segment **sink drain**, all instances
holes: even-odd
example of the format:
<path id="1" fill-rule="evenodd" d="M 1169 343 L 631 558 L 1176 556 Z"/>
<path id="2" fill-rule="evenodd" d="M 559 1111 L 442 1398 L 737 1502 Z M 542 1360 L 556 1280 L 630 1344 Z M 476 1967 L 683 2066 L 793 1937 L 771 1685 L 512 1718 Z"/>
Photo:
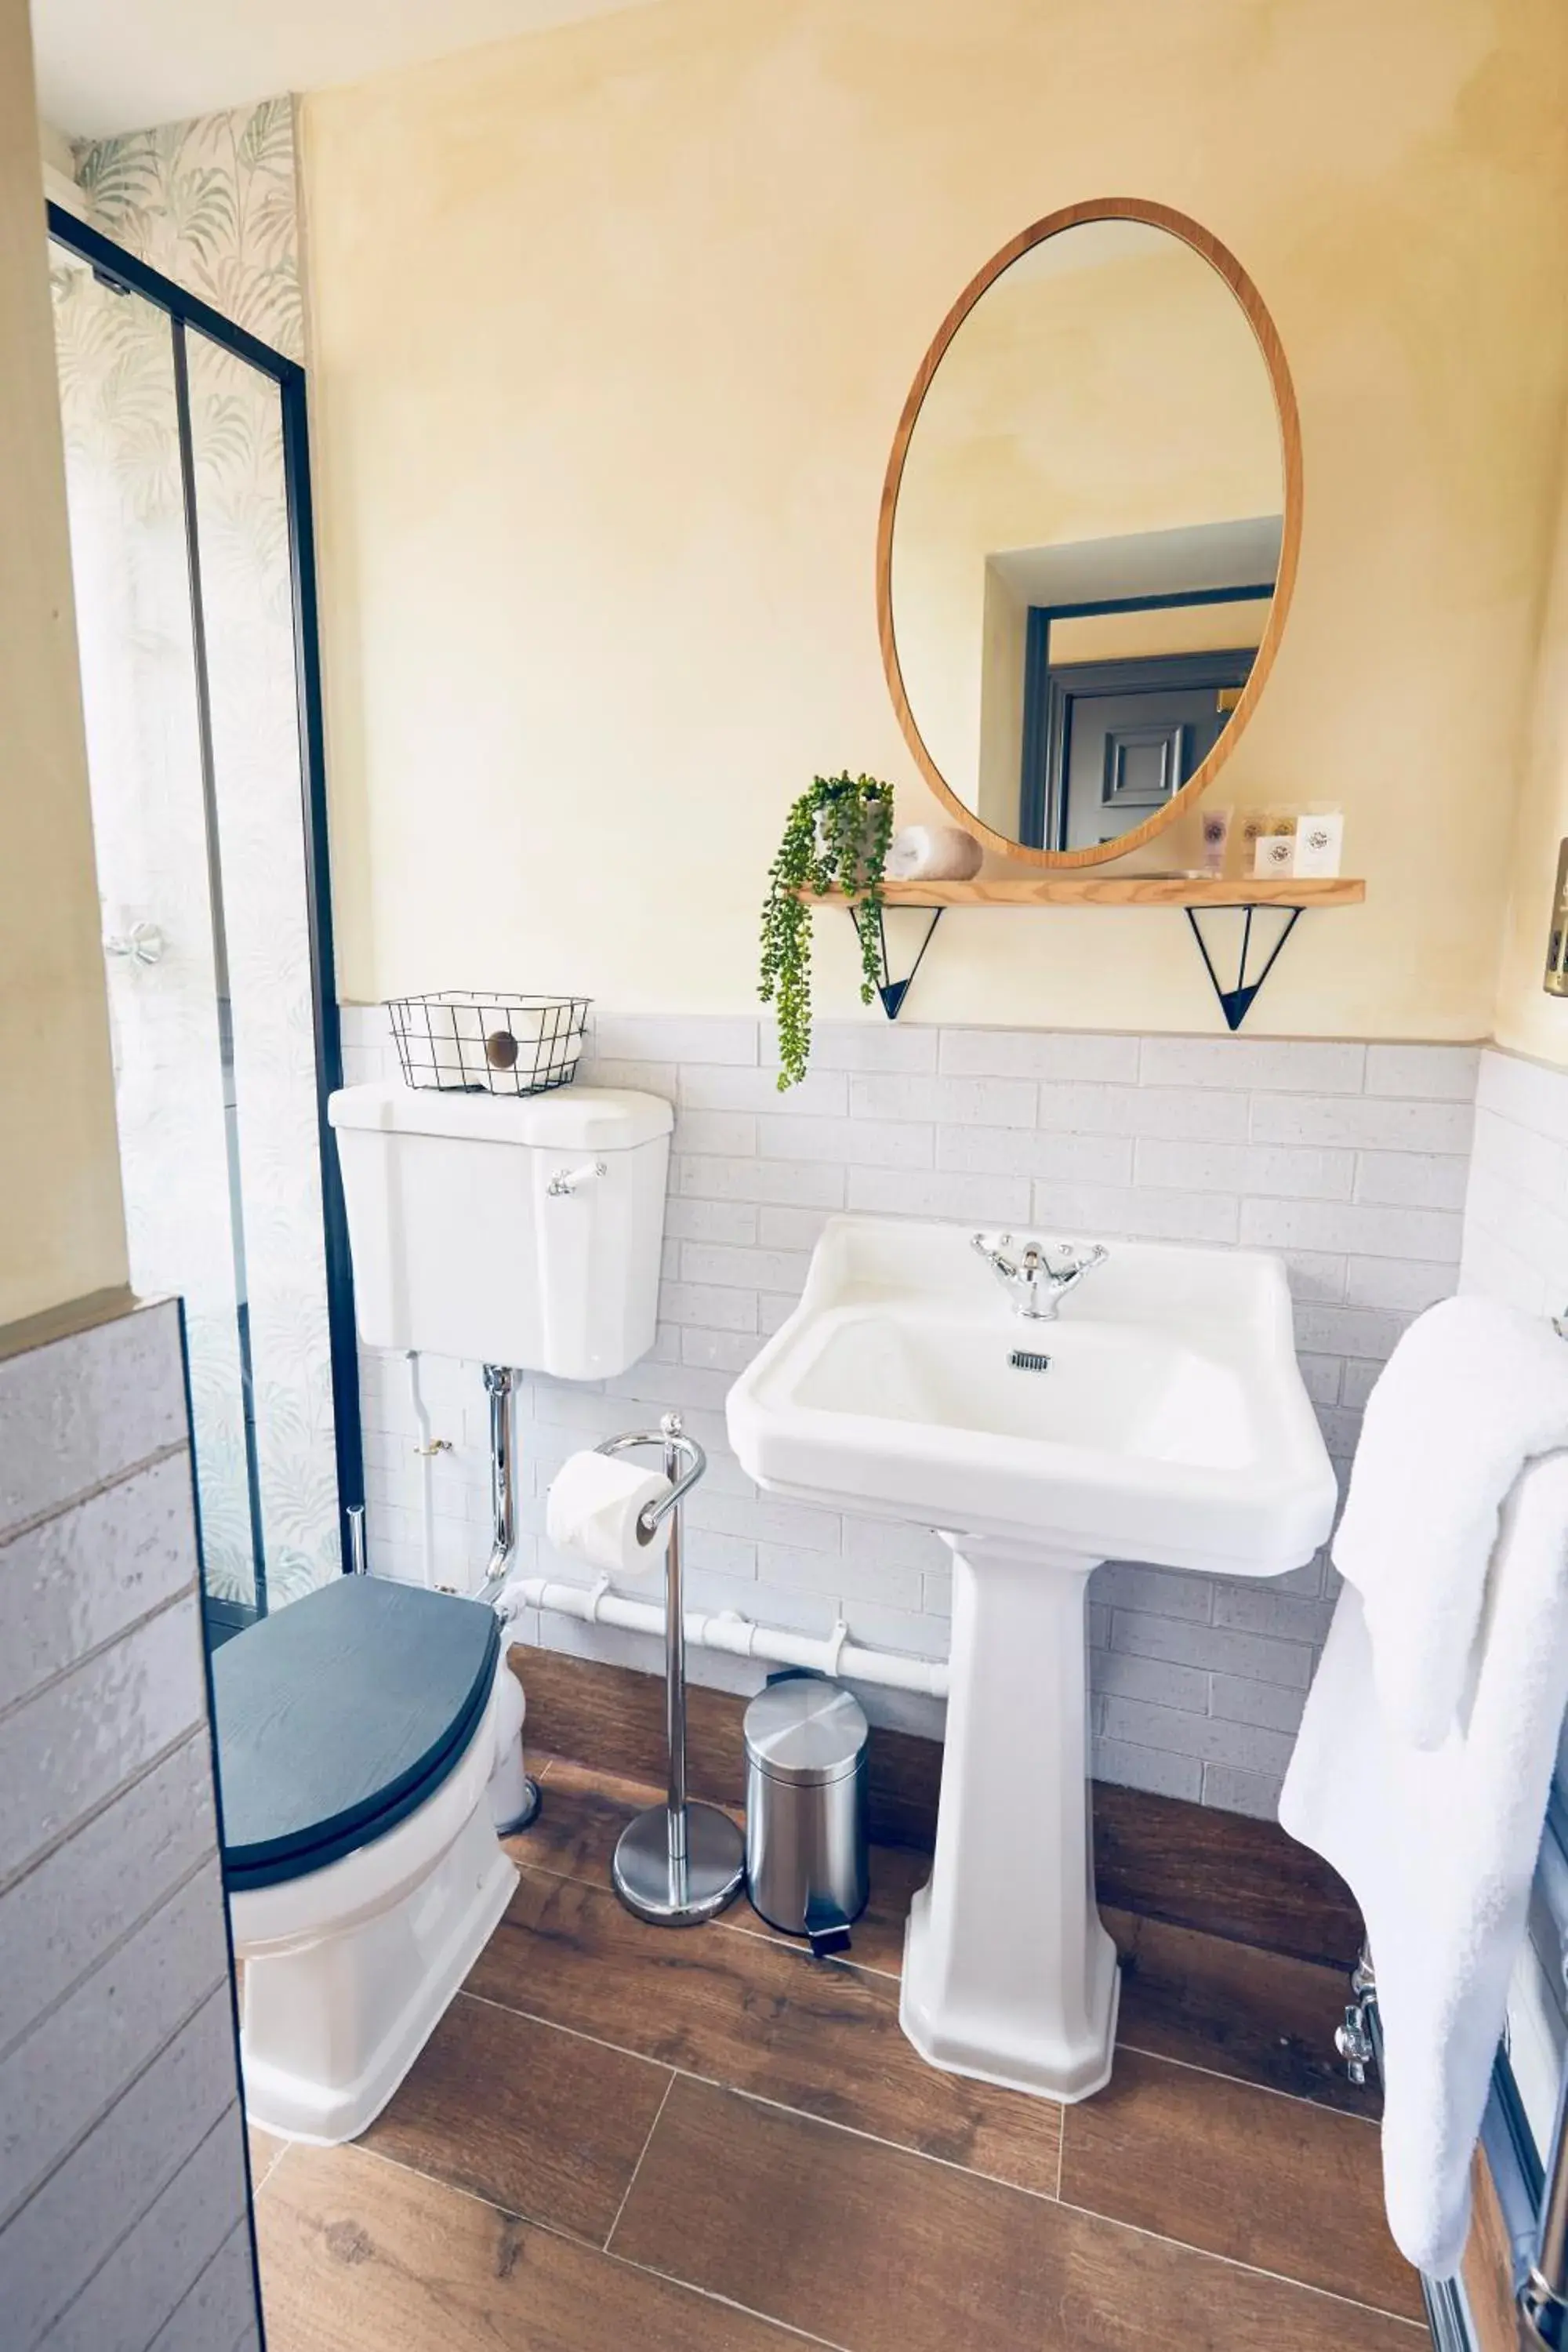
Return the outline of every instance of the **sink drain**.
<path id="1" fill-rule="evenodd" d="M 1051 1360 L 1050 1355 L 1016 1348 L 1010 1354 L 1009 1360 L 1011 1368 L 1032 1372 L 1043 1372 L 1050 1370 Z"/>

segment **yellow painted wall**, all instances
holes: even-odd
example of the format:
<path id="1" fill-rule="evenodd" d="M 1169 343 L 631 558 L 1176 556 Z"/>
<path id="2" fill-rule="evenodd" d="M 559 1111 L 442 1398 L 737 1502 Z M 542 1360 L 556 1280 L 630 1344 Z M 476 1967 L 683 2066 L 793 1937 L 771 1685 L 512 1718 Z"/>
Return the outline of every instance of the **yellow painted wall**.
<path id="1" fill-rule="evenodd" d="M 74 635 L 63 467 L 44 234 L 41 175 L 26 0 L 0 0 L 0 1326 L 126 1280 L 103 970 Z"/>
<path id="2" fill-rule="evenodd" d="M 813 772 L 850 764 L 891 776 L 908 818 L 928 814 L 885 692 L 874 633 L 873 548 L 880 475 L 908 383 L 940 318 L 968 275 L 1023 223 L 1083 195 L 1139 191 L 1195 215 L 1237 254 L 1273 311 L 1289 353 L 1305 427 L 1306 520 L 1297 601 L 1269 689 L 1226 774 L 1226 798 L 1345 803 L 1348 866 L 1369 877 L 1368 906 L 1304 923 L 1250 1026 L 1313 1034 L 1472 1035 L 1491 1028 L 1530 669 L 1552 526 L 1568 338 L 1568 13 L 1552 0 L 665 0 L 308 100 L 303 113 L 342 987 L 350 996 L 452 983 L 581 987 L 616 1008 L 743 1009 L 753 1003 L 756 905 L 785 804 Z M 921 1017 L 1212 1029 L 1217 1017 L 1179 917 L 1135 910 L 952 915 L 921 976 Z M 846 947 L 826 926 L 818 1004 L 849 1004 Z"/>
<path id="3" fill-rule="evenodd" d="M 1552 574 L 1543 621 L 1531 709 L 1495 1029 L 1500 1043 L 1559 1066 L 1568 1066 L 1568 999 L 1549 995 L 1542 986 L 1559 847 L 1568 830 L 1568 481 L 1565 475 Z"/>
<path id="4" fill-rule="evenodd" d="M 1184 606 L 1063 619 L 1053 623 L 1050 635 L 1052 660 L 1073 662 L 1161 657 L 1184 653 L 1258 646 L 1271 607 L 1270 600 L 1264 598 L 1215 604 Z"/>

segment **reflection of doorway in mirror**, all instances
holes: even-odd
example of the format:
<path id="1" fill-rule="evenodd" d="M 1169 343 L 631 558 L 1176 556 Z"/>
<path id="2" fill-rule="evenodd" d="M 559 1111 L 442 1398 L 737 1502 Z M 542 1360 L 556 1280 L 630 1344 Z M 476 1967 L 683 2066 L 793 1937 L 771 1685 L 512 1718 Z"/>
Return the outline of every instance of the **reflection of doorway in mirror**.
<path id="1" fill-rule="evenodd" d="M 1272 593 L 1271 581 L 1026 610 L 1020 754 L 1004 746 L 990 780 L 983 759 L 982 814 L 1025 845 L 1056 850 L 1075 850 L 1111 841 L 1159 812 L 1206 759 L 1232 716 L 1252 669 Z"/>
<path id="2" fill-rule="evenodd" d="M 1244 685 L 1255 656 L 1250 649 L 1217 653 L 1158 656 L 1142 661 L 1053 667 L 1049 674 L 1039 802 L 1021 815 L 1019 838 L 1035 845 L 1075 849 L 1113 840 L 1164 807 L 1209 755 L 1229 715 L 1227 698 Z"/>
<path id="3" fill-rule="evenodd" d="M 1071 224 L 1037 242 L 987 282 L 946 341 L 910 424 L 889 534 L 887 594 L 900 689 L 921 749 L 951 793 L 998 838 L 1049 851 L 1078 845 L 1078 833 L 1042 789 L 1038 717 L 1028 707 L 1032 615 L 1051 614 L 1053 662 L 1257 652 L 1267 630 L 1282 556 L 1285 465 L 1273 381 L 1251 320 L 1224 274 L 1184 238 L 1149 221 L 1102 217 Z M 1131 793 L 1114 798 L 1128 829 L 1152 814 Z M 1082 837 L 1097 847 L 1121 828 L 1096 823 Z M 1075 643 L 1093 623 L 1098 640 Z"/>
<path id="4" fill-rule="evenodd" d="M 1046 774 L 1045 701 L 1047 672 L 1054 664 L 1137 660 L 1246 648 L 1255 655 L 1267 624 L 1280 550 L 1280 518 L 1265 516 L 1225 523 L 1011 551 L 986 559 L 980 688 L 980 754 L 973 812 L 994 831 L 1030 845 L 1060 848 L 1062 828 L 1047 818 L 1058 805 Z"/>

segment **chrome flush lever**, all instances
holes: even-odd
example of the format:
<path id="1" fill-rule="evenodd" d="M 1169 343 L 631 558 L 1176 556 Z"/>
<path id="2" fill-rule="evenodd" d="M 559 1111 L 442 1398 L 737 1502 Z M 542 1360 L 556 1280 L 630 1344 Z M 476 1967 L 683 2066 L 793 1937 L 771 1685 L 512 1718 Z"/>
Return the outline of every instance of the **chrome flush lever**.
<path id="1" fill-rule="evenodd" d="M 557 1171 L 551 1178 L 546 1188 L 548 1196 L 554 1198 L 569 1196 L 585 1183 L 604 1177 L 607 1173 L 606 1163 L 600 1160 L 581 1164 L 574 1168 Z"/>

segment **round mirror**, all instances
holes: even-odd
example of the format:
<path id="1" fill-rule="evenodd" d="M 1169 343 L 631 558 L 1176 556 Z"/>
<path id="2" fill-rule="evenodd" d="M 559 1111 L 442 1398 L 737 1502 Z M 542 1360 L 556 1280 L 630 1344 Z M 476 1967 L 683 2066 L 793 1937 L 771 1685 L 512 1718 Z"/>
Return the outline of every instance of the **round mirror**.
<path id="1" fill-rule="evenodd" d="M 1209 784 L 1244 728 L 1271 663 L 1290 596 L 1300 529 L 1300 442 L 1294 397 L 1277 334 L 1256 290 L 1232 256 L 1193 221 L 1159 205 L 1111 199 L 1056 213 L 1014 239 L 974 278 L 942 324 L 905 404 L 884 487 L 879 548 L 879 615 L 885 666 L 902 727 L 927 782 L 989 845 L 1041 865 L 1086 865 L 1119 856 L 1155 834 Z"/>

